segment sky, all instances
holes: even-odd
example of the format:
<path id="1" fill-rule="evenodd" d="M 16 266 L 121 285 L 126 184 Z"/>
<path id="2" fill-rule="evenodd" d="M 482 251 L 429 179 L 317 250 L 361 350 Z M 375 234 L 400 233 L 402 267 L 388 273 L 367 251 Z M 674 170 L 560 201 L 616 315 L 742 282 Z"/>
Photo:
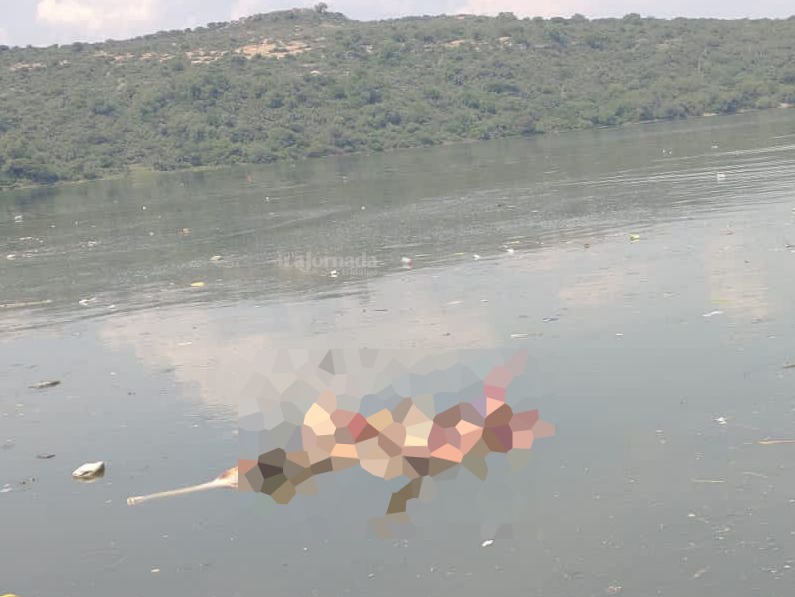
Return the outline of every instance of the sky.
<path id="1" fill-rule="evenodd" d="M 101 41 L 107 39 L 122 39 L 156 31 L 200 26 L 209 22 L 227 21 L 257 13 L 316 4 L 318 0 L 0 0 L 0 44 L 45 46 L 55 43 L 70 43 L 74 41 Z M 519 16 L 570 16 L 576 12 L 589 17 L 619 17 L 631 12 L 663 18 L 679 16 L 730 18 L 785 18 L 795 14 L 795 1 L 790 0 L 392 0 L 377 2 L 370 0 L 327 0 L 331 10 L 355 19 L 366 20 L 425 14 L 494 14 L 508 10 Z"/>

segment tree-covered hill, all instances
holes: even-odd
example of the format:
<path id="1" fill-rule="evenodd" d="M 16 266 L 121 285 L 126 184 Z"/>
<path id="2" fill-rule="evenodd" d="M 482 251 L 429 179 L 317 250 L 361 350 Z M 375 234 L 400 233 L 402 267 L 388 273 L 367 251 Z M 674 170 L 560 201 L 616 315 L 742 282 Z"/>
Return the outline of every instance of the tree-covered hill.
<path id="1" fill-rule="evenodd" d="M 658 20 L 629 15 L 621 19 L 518 19 L 507 13 L 495 18 L 467 16 L 409 18 L 379 22 L 354 22 L 319 5 L 317 9 L 272 13 L 190 30 L 163 32 L 130 40 L 38 48 L 0 48 L 0 186 L 98 177 L 138 166 L 165 169 L 301 158 L 357 151 L 370 151 L 660 119 L 795 104 L 795 20 Z"/>

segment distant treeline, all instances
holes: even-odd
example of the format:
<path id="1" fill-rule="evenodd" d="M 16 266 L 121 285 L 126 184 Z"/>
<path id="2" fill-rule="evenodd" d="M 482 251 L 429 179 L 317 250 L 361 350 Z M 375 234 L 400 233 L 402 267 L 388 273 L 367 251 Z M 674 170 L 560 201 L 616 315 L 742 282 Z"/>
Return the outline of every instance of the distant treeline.
<path id="1" fill-rule="evenodd" d="M 328 11 L 322 4 L 313 9 L 272 13 L 190 30 L 162 32 L 125 41 L 32 48 L 0 48 L 0 186 L 95 178 L 138 166 L 162 170 L 240 163 L 258 163 L 359 151 L 379 151 L 471 139 L 480 139 L 753 109 L 795 104 L 795 20 L 657 20 L 632 14 L 620 19 L 518 19 L 508 12 L 496 17 L 452 16 L 412 18 L 378 22 L 357 22 Z"/>

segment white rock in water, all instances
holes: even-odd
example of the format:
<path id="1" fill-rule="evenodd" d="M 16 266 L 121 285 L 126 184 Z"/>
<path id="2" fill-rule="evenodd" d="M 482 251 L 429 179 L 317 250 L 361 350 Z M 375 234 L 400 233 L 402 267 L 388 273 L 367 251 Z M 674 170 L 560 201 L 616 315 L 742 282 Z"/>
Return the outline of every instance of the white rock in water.
<path id="1" fill-rule="evenodd" d="M 81 466 L 72 472 L 72 477 L 78 479 L 92 479 L 103 474 L 105 470 L 105 464 L 102 460 L 97 462 L 82 464 Z"/>

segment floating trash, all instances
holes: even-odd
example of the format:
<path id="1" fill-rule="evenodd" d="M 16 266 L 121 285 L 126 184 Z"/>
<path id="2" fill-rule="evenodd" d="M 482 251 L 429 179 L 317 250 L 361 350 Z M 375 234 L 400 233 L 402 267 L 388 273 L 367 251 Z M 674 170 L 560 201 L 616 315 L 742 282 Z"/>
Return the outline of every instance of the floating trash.
<path id="1" fill-rule="evenodd" d="M 210 258 L 211 263 L 212 262 L 218 262 L 222 261 L 223 257 L 219 255 L 215 255 Z"/>
<path id="2" fill-rule="evenodd" d="M 413 261 L 410 257 L 407 257 L 405 256 L 401 258 L 401 263 L 408 266 L 412 265 Z"/>
<path id="3" fill-rule="evenodd" d="M 91 480 L 103 476 L 105 471 L 105 463 L 101 460 L 96 462 L 83 464 L 72 472 L 72 477 L 79 480 Z"/>
<path id="4" fill-rule="evenodd" d="M 724 312 L 720 310 L 715 310 L 710 312 L 702 314 L 702 317 L 709 318 L 720 315 L 724 315 Z"/>
<path id="5" fill-rule="evenodd" d="M 54 458 L 57 455 L 54 453 L 46 452 L 44 453 L 40 453 L 36 455 L 36 458 L 39 459 L 46 460 Z"/>
<path id="6" fill-rule="evenodd" d="M 714 419 L 713 420 L 720 425 L 726 425 L 728 421 L 727 420 L 725 417 L 721 416 Z"/>
<path id="7" fill-rule="evenodd" d="M 234 467 L 225 471 L 215 479 L 209 482 L 192 486 L 140 496 L 131 497 L 127 498 L 127 504 L 130 506 L 136 505 L 149 500 L 175 496 L 204 491 L 219 488 L 227 488 L 236 489 L 238 485 L 238 467 Z"/>
<path id="8" fill-rule="evenodd" d="M 205 282 L 201 281 L 197 281 L 190 284 L 190 286 L 194 288 L 200 288 L 205 286 Z"/>
<path id="9" fill-rule="evenodd" d="M 481 543 L 481 547 L 486 548 L 491 546 L 494 544 L 494 540 L 492 539 L 487 539 L 489 540 L 485 540 Z"/>
<path id="10" fill-rule="evenodd" d="M 473 254 L 473 260 L 480 260 L 481 258 L 482 257 L 478 254 Z"/>
<path id="11" fill-rule="evenodd" d="M 89 305 L 97 302 L 97 297 L 91 297 L 89 298 L 81 299 L 77 302 L 82 306 L 87 306 Z"/>
<path id="12" fill-rule="evenodd" d="M 630 234 L 629 236 L 629 240 L 633 242 L 638 241 L 639 241 L 641 237 L 640 236 L 639 234 Z"/>
<path id="13" fill-rule="evenodd" d="M 23 221 L 23 216 L 21 215 L 15 215 L 14 218 L 14 222 L 17 223 L 22 223 Z"/>
<path id="14" fill-rule="evenodd" d="M 33 384 L 28 387 L 31 389 L 37 389 L 37 390 L 49 388 L 57 386 L 61 383 L 59 380 L 46 380 Z"/>
<path id="15" fill-rule="evenodd" d="M 329 274 L 330 277 L 332 278 L 336 278 L 339 276 L 339 272 L 336 270 L 332 270 Z"/>

